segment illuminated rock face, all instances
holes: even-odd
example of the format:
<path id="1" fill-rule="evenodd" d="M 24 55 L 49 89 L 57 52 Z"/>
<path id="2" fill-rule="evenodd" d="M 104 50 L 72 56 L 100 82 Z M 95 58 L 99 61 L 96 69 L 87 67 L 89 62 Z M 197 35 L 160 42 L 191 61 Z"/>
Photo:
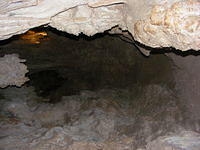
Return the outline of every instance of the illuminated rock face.
<path id="1" fill-rule="evenodd" d="M 50 26 L 54 27 L 60 30 L 73 34 L 78 35 L 79 33 L 83 33 L 90 36 L 96 34 L 96 33 L 100 33 L 110 29 L 115 26 L 118 25 L 124 29 L 126 29 L 126 25 L 124 16 L 124 12 L 125 8 L 124 4 L 119 4 L 115 5 L 111 5 L 106 7 L 102 7 L 92 8 L 86 5 L 78 6 L 74 8 L 69 9 L 69 10 L 64 12 L 57 15 L 51 19 Z"/>
<path id="2" fill-rule="evenodd" d="M 200 1 L 182 1 L 173 3 L 169 2 L 163 3 L 164 0 L 160 2 L 162 3 L 156 5 L 152 7 L 150 14 L 146 19 L 138 20 L 134 25 L 133 33 L 136 40 L 149 46 L 154 47 L 171 47 L 171 46 L 184 51 L 190 49 L 200 50 Z"/>
<path id="3" fill-rule="evenodd" d="M 199 0 L 184 0 L 186 1 L 178 0 L 140 0 L 142 1 L 134 0 L 58 0 L 54 1 L 50 0 L 0 0 L 0 40 L 6 39 L 17 34 L 23 33 L 31 28 L 43 25 L 49 25 L 63 31 L 77 35 L 83 33 L 90 36 L 103 31 L 110 29 L 115 26 L 119 26 L 123 30 L 128 30 L 136 40 L 148 46 L 155 47 L 174 47 L 183 51 L 191 49 L 198 50 L 200 49 L 200 4 Z"/>
<path id="4" fill-rule="evenodd" d="M 54 1 L 50 0 L 38 0 L 20 1 L 4 0 L 0 2 L 0 24 L 3 28 L 0 29 L 0 40 L 2 40 L 10 37 L 13 35 L 23 33 L 31 28 L 50 23 L 57 28 L 61 30 L 75 34 L 81 33 L 82 32 L 88 35 L 92 35 L 99 32 L 102 32 L 109 29 L 113 26 L 117 25 L 123 22 L 123 17 L 119 17 L 125 13 L 122 12 L 122 4 L 109 6 L 110 5 L 116 3 L 122 3 L 126 1 L 122 0 L 58 0 Z M 105 5 L 110 7 L 104 7 L 98 8 Z M 85 26 L 82 25 L 85 24 Z"/>

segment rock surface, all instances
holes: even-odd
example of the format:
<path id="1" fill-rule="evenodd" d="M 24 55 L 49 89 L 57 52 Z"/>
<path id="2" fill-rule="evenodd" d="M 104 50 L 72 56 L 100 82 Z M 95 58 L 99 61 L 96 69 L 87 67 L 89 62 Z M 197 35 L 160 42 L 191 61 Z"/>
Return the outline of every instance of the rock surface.
<path id="1" fill-rule="evenodd" d="M 177 135 L 172 135 L 168 136 L 160 137 L 154 141 L 149 143 L 147 146 L 147 150 L 199 150 L 200 148 L 200 134 L 190 131 L 183 131 Z"/>
<path id="2" fill-rule="evenodd" d="M 124 7 L 126 7 L 122 4 L 117 4 L 119 5 L 112 5 L 105 7 L 100 7 L 94 8 L 90 7 L 87 5 L 83 5 L 72 8 L 67 11 L 61 13 L 57 15 L 51 19 L 50 26 L 51 26 L 59 30 L 61 30 L 71 34 L 79 35 L 81 33 L 91 36 L 97 33 L 101 33 L 105 31 L 110 29 L 115 26 L 118 25 L 123 28 L 126 29 L 124 15 Z"/>
<path id="3" fill-rule="evenodd" d="M 43 103 L 41 98 L 36 96 L 32 87 L 14 88 L 8 88 L 0 91 L 0 94 L 5 98 L 0 100 L 0 148 L 6 150 L 12 150 L 10 149 L 21 150 L 25 149 L 32 150 L 100 150 L 136 150 L 137 148 L 144 147 L 148 143 L 170 132 L 178 132 L 184 130 L 178 123 L 184 117 L 177 103 L 177 99 L 173 98 L 172 93 L 165 88 L 158 85 L 150 85 L 141 90 L 141 96 L 130 96 L 134 92 L 129 92 L 125 90 L 102 90 L 94 92 L 92 91 L 82 91 L 80 95 L 68 96 L 63 96 L 62 101 L 55 104 Z M 150 100 L 152 104 L 148 104 Z"/>
<path id="4" fill-rule="evenodd" d="M 200 64 L 199 57 L 200 56 L 196 56 L 187 54 L 184 56 L 185 57 L 171 53 L 168 54 L 168 56 L 171 57 L 176 67 L 174 69 L 174 74 L 176 85 L 175 87 L 178 92 L 177 95 L 181 100 L 184 103 L 186 103 L 186 105 L 190 111 L 190 118 L 200 123 L 200 99 L 199 101 L 200 95 L 199 88 L 200 88 L 199 69 L 198 69 Z M 199 126 L 192 121 L 194 126 L 196 126 L 196 130 L 200 130 L 200 126 Z"/>
<path id="5" fill-rule="evenodd" d="M 147 45 L 151 47 L 174 47 L 183 51 L 191 49 L 198 50 L 200 49 L 200 1 L 192 0 L 188 0 L 182 1 L 178 0 L 170 1 L 160 0 L 148 1 L 146 0 L 143 9 L 148 9 L 145 11 L 149 11 L 148 14 L 144 14 L 143 18 L 140 18 L 140 20 L 136 20 L 133 18 L 134 22 L 130 28 L 131 32 L 136 40 Z M 142 7 L 141 5 L 134 7 Z M 140 3 L 143 4 L 142 0 Z"/>
<path id="6" fill-rule="evenodd" d="M 25 83 L 28 79 L 25 75 L 28 71 L 26 65 L 25 65 L 22 63 L 26 61 L 25 60 L 19 59 L 17 55 L 16 54 L 13 54 L 9 55 L 5 55 L 5 56 L 0 58 L 0 87 L 3 88 L 4 88 L 9 85 L 13 85 L 20 86 Z"/>
<path id="7" fill-rule="evenodd" d="M 50 0 L 14 0 L 2 0 L 0 3 L 0 40 L 6 39 L 17 34 L 23 33 L 32 28 L 42 25 L 49 25 L 63 31 L 77 35 L 81 33 L 88 35 L 93 35 L 97 33 L 102 32 L 118 25 L 123 30 L 128 30 L 136 40 L 148 46 L 155 47 L 174 47 L 183 51 L 191 49 L 198 50 L 200 49 L 200 30 L 199 26 L 200 18 L 200 2 L 197 0 L 172 0 L 168 1 L 164 0 L 152 0 L 154 1 L 144 0 L 140 1 L 136 0 L 65 0 L 54 1 Z"/>

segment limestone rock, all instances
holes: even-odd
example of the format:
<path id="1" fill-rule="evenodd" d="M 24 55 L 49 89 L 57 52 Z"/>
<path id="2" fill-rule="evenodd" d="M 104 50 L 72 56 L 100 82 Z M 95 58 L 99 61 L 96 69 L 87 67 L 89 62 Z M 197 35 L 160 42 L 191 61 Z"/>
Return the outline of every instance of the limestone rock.
<path id="1" fill-rule="evenodd" d="M 77 6 L 77 7 L 69 9 L 69 10 L 64 12 L 57 15 L 51 19 L 50 26 L 55 27 L 56 29 L 64 31 L 71 34 L 79 35 L 79 33 L 83 33 L 90 36 L 96 34 L 96 33 L 100 33 L 110 29 L 114 26 L 118 25 L 123 28 L 125 29 L 126 28 L 125 24 L 124 15 L 124 6 L 123 4 L 119 4 L 117 5 L 113 5 L 105 7 L 92 8 L 86 5 Z"/>
<path id="2" fill-rule="evenodd" d="M 151 10 L 149 17 L 145 19 L 138 20 L 134 25 L 134 33 L 133 33 L 136 40 L 149 46 L 154 47 L 171 47 L 171 46 L 184 51 L 190 49 L 200 50 L 200 2 L 198 1 L 193 1 L 187 0 L 189 1 L 183 1 L 177 2 L 170 4 L 166 4 L 155 5 Z"/>
<path id="3" fill-rule="evenodd" d="M 93 7 L 98 7 L 104 5 L 108 5 L 116 3 L 123 2 L 123 0 L 74 0 L 76 1 L 68 0 L 61 0 L 57 1 L 47 0 L 43 0 L 35 1 L 37 0 L 21 1 L 3 0 L 0 4 L 0 10 L 1 8 L 0 15 L 0 40 L 6 39 L 14 35 L 23 33 L 27 31 L 28 29 L 42 25 L 48 24 L 51 22 L 51 18 L 59 14 L 60 13 L 67 11 L 71 8 L 75 8 L 77 6 L 83 5 Z"/>
<path id="4" fill-rule="evenodd" d="M 3 88 L 9 85 L 13 85 L 20 86 L 25 83 L 28 79 L 25 75 L 28 71 L 26 65 L 25 65 L 22 63 L 26 61 L 25 60 L 19 59 L 17 55 L 13 54 L 11 55 L 5 55 L 4 57 L 0 58 L 0 87 Z"/>
<path id="5" fill-rule="evenodd" d="M 167 136 L 161 137 L 154 141 L 149 143 L 147 146 L 147 150 L 180 150 L 199 150 L 200 148 L 200 135 L 197 133 L 190 131 L 184 131 L 177 135 Z"/>
<path id="6" fill-rule="evenodd" d="M 200 0 L 172 0 L 168 1 L 164 0 L 144 0 L 140 1 L 136 0 L 59 0 L 55 1 L 49 0 L 2 0 L 0 3 L 0 40 L 6 39 L 14 35 L 23 33 L 32 28 L 42 25 L 49 25 L 63 31 L 77 35 L 82 32 L 87 35 L 93 35 L 96 33 L 102 32 L 118 25 L 123 30 L 128 30 L 133 35 L 134 39 L 148 46 L 155 47 L 174 47 L 183 51 L 191 49 L 198 50 L 200 49 L 200 30 L 199 26 L 200 20 Z"/>

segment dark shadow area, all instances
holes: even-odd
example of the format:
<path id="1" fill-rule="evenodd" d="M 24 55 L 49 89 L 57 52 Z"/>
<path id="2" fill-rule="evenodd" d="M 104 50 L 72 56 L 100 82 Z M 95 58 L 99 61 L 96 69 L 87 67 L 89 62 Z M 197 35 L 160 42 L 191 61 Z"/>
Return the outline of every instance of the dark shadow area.
<path id="1" fill-rule="evenodd" d="M 46 97 L 50 95 L 51 93 L 52 92 L 56 90 L 63 84 L 64 80 L 63 78 L 59 76 L 59 75 L 56 71 L 52 70 L 45 70 L 36 73 L 30 74 L 28 75 L 30 80 L 28 84 L 27 82 L 27 85 L 35 87 L 35 90 L 38 95 L 42 97 Z"/>
<path id="2" fill-rule="evenodd" d="M 146 49 L 152 52 L 150 53 L 153 54 L 162 54 L 171 53 L 175 53 L 177 55 L 184 57 L 191 55 L 196 56 L 200 55 L 200 51 L 196 51 L 191 49 L 192 50 L 183 51 L 176 49 L 172 47 L 155 48 L 149 47 L 140 43 L 136 41 L 134 42 L 141 47 Z"/>
<path id="3" fill-rule="evenodd" d="M 30 82 L 26 83 L 26 86 L 34 86 L 37 94 L 46 98 L 50 99 L 51 102 L 59 101 L 62 96 L 73 95 L 77 94 L 83 90 L 115 89 L 132 88 L 137 84 L 145 87 L 146 86 L 152 84 L 158 84 L 170 88 L 174 88 L 174 83 L 172 73 L 173 64 L 168 57 L 162 54 L 157 55 L 153 53 L 149 58 L 142 56 L 140 52 L 135 48 L 133 44 L 125 42 L 116 36 L 112 36 L 105 33 L 99 34 L 92 37 L 81 35 L 78 37 L 62 32 L 56 30 L 52 28 L 44 28 L 40 27 L 33 30 L 25 36 L 21 35 L 9 42 L 4 42 L 0 47 L 1 51 L 1 55 L 16 53 L 23 59 L 27 59 L 26 64 L 29 70 L 28 77 L 30 78 Z"/>

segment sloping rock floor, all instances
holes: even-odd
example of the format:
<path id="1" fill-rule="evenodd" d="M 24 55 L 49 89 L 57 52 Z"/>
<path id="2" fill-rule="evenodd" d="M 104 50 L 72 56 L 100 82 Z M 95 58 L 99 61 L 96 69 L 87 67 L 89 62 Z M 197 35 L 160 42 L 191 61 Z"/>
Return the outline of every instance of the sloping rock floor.
<path id="1" fill-rule="evenodd" d="M 183 107 L 179 103 L 173 92 L 166 88 L 156 85 L 149 85 L 140 89 L 140 94 L 135 94 L 134 89 L 118 89 L 112 90 L 104 89 L 96 91 L 81 91 L 80 95 L 68 96 L 63 96 L 61 101 L 54 104 L 48 103 L 42 98 L 36 95 L 33 87 L 27 87 L 17 88 L 13 87 L 0 90 L 1 95 L 0 104 L 0 150 L 200 150 L 200 135 L 187 126 L 184 118 Z"/>

